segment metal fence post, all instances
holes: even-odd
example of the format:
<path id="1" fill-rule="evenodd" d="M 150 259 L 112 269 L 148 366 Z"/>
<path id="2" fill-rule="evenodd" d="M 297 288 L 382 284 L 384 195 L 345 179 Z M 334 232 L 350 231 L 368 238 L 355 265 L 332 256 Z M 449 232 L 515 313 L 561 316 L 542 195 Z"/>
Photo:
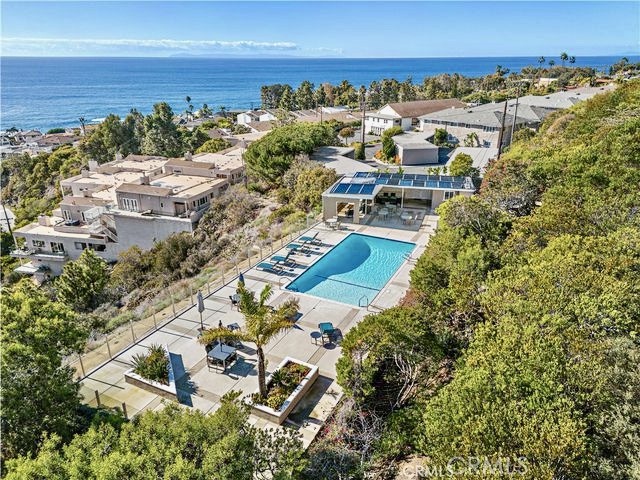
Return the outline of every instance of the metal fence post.
<path id="1" fill-rule="evenodd" d="M 133 327 L 133 323 L 131 318 L 130 321 L 130 327 L 132 335 L 132 340 L 134 343 L 136 339 Z"/>
<path id="2" fill-rule="evenodd" d="M 190 303 L 193 305 L 194 304 L 193 299 L 193 290 L 191 286 L 189 286 L 190 296 Z"/>
<path id="3" fill-rule="evenodd" d="M 154 327 L 157 331 L 157 326 L 156 313 L 157 312 L 153 311 L 152 314 L 154 325 Z"/>
<path id="4" fill-rule="evenodd" d="M 128 419 L 127 409 L 126 404 L 125 402 L 122 402 L 122 408 L 125 420 L 126 419 Z"/>
<path id="5" fill-rule="evenodd" d="M 226 285 L 225 284 L 224 271 L 224 270 L 223 268 L 222 273 L 222 286 Z"/>
<path id="6" fill-rule="evenodd" d="M 113 358 L 110 347 L 108 336 L 108 334 L 106 334 L 106 343 L 108 351 L 109 357 L 112 358 Z"/>
<path id="7" fill-rule="evenodd" d="M 208 281 L 207 284 L 207 291 L 209 296 L 211 293 L 210 287 L 210 283 Z"/>
<path id="8" fill-rule="evenodd" d="M 171 290 L 169 290 L 171 301 L 173 314 L 175 318 L 176 314 L 174 299 L 173 294 L 172 295 Z"/>
<path id="9" fill-rule="evenodd" d="M 94 390 L 95 396 L 97 402 L 97 406 L 100 407 L 101 403 L 100 402 L 100 398 L 98 390 Z"/>
<path id="10" fill-rule="evenodd" d="M 82 370 L 83 377 L 86 376 L 85 370 L 84 367 L 82 360 L 81 354 L 78 353 L 79 362 L 81 367 L 81 372 Z"/>

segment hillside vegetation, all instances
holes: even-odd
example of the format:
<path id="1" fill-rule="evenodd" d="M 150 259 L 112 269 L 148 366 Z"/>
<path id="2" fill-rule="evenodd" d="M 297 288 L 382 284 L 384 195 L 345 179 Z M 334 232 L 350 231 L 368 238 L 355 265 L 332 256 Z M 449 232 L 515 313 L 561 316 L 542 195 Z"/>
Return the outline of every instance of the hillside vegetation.
<path id="1" fill-rule="evenodd" d="M 364 424 L 340 423 L 340 413 L 331 432 L 315 445 L 313 456 L 335 472 L 330 479 L 349 472 L 389 472 L 388 465 L 410 454 L 419 455 L 426 466 L 446 468 L 450 458 L 477 457 L 488 464 L 524 458 L 523 477 L 532 479 L 577 478 L 636 479 L 640 468 L 640 383 L 638 334 L 640 325 L 640 84 L 636 81 L 551 117 L 536 137 L 514 144 L 510 151 L 490 167 L 478 197 L 456 197 L 441 207 L 439 228 L 411 273 L 411 288 L 401 307 L 368 317 L 345 336 L 343 355 L 338 365 L 339 379 L 349 396 L 345 408 L 358 418 L 368 419 Z M 461 478 L 479 478 L 477 471 L 465 464 Z"/>

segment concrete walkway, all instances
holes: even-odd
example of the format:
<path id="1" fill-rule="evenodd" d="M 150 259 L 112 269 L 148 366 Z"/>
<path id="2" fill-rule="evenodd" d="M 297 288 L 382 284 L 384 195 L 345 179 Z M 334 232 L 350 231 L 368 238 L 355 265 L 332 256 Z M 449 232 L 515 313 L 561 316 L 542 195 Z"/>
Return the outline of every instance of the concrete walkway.
<path id="1" fill-rule="evenodd" d="M 289 424 L 299 430 L 306 446 L 310 443 L 341 397 L 341 390 L 335 381 L 336 375 L 335 365 L 342 352 L 338 343 L 317 344 L 311 335 L 321 322 L 332 322 L 344 335 L 366 315 L 397 304 L 407 290 L 412 262 L 405 262 L 367 309 L 289 291 L 283 287 L 353 231 L 397 240 L 410 241 L 418 244 L 413 255 L 420 255 L 432 231 L 434 216 L 425 219 L 418 231 L 360 225 L 351 225 L 340 231 L 330 231 L 319 228 L 322 245 L 314 246 L 310 253 L 295 256 L 297 265 L 281 275 L 250 268 L 244 274 L 245 286 L 258 293 L 268 282 L 274 286 L 274 294 L 269 303 L 275 307 L 292 297 L 298 298 L 300 315 L 294 327 L 273 340 L 265 349 L 269 374 L 286 355 L 319 366 L 320 377 L 305 398 L 289 417 Z M 196 307 L 192 306 L 149 335 L 139 340 L 136 344 L 105 363 L 82 380 L 81 391 L 87 403 L 95 406 L 97 402 L 96 390 L 101 404 L 119 408 L 125 402 L 128 415 L 132 416 L 145 410 L 162 408 L 163 398 L 138 387 L 125 383 L 124 372 L 132 367 L 132 356 L 145 352 L 151 344 L 166 344 L 177 366 L 176 377 L 180 403 L 207 412 L 216 411 L 223 395 L 231 391 L 239 391 L 245 396 L 257 390 L 257 359 L 254 346 L 246 343 L 240 351 L 238 361 L 224 372 L 208 368 L 204 348 L 197 340 L 200 317 Z M 203 320 L 206 327 L 235 323 L 244 326 L 244 316 L 231 305 L 229 296 L 235 293 L 237 280 L 206 296 Z M 276 425 L 252 415 L 250 423 L 263 427 Z"/>

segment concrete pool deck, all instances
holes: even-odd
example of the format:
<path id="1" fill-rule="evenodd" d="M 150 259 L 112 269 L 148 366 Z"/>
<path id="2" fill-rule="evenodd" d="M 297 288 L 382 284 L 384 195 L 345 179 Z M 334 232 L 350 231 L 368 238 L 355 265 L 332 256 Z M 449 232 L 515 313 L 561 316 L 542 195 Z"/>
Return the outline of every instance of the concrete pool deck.
<path id="1" fill-rule="evenodd" d="M 311 336 L 321 322 L 331 322 L 343 335 L 368 314 L 396 305 L 409 287 L 409 273 L 414 264 L 405 261 L 367 309 L 285 290 L 285 286 L 351 232 L 416 243 L 413 256 L 420 256 L 436 224 L 437 216 L 427 216 L 418 231 L 360 225 L 344 225 L 341 231 L 332 231 L 316 226 L 322 245 L 314 246 L 310 253 L 294 255 L 299 266 L 287 269 L 285 276 L 259 270 L 253 267 L 243 272 L 246 288 L 258 292 L 268 283 L 273 285 L 274 293 L 269 303 L 276 306 L 290 298 L 298 298 L 300 315 L 294 327 L 274 339 L 265 349 L 268 374 L 286 355 L 318 366 L 321 374 L 312 389 L 292 413 L 285 424 L 299 430 L 306 446 L 311 442 L 341 397 L 341 390 L 335 381 L 336 375 L 335 365 L 342 352 L 339 344 L 317 345 Z M 97 406 L 96 390 L 102 406 L 121 407 L 124 402 L 130 417 L 144 411 L 163 408 L 162 397 L 125 382 L 123 373 L 130 368 L 133 355 L 143 352 L 152 344 L 167 344 L 176 368 L 175 375 L 180 403 L 209 413 L 219 408 L 221 396 L 231 391 L 240 391 L 244 397 L 257 389 L 257 358 L 253 345 L 248 343 L 239 351 L 238 360 L 223 372 L 206 367 L 205 348 L 196 341 L 201 318 L 196 307 L 192 306 L 165 324 L 91 372 L 80 383 L 85 402 L 93 406 Z M 206 327 L 217 326 L 220 321 L 225 325 L 235 323 L 244 326 L 244 316 L 231 305 L 229 296 L 235 293 L 237 278 L 230 283 L 212 293 L 204 299 L 203 321 Z M 275 427 L 275 424 L 251 415 L 250 422 L 258 427 Z M 287 253 L 284 249 L 273 254 Z"/>

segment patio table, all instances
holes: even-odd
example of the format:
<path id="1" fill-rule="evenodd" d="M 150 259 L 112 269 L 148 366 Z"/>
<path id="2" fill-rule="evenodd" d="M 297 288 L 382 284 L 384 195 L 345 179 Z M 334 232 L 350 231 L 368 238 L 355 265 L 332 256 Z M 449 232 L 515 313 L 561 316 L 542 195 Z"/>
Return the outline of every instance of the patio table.
<path id="1" fill-rule="evenodd" d="M 223 366 L 223 372 L 226 371 L 227 361 L 233 359 L 236 355 L 237 349 L 231 346 L 218 343 L 206 354 L 210 358 L 222 362 Z"/>
<path id="2" fill-rule="evenodd" d="M 413 216 L 412 215 L 407 213 L 403 213 L 401 216 L 401 218 L 405 224 L 413 220 Z"/>
<path id="3" fill-rule="evenodd" d="M 324 322 L 317 325 L 320 331 L 320 333 L 324 341 L 324 337 L 326 336 L 329 341 L 330 341 L 330 337 L 333 333 L 336 330 L 331 322 Z"/>
<path id="4" fill-rule="evenodd" d="M 387 208 L 383 208 L 379 210 L 379 215 L 383 217 L 385 220 L 388 217 L 389 211 Z"/>

